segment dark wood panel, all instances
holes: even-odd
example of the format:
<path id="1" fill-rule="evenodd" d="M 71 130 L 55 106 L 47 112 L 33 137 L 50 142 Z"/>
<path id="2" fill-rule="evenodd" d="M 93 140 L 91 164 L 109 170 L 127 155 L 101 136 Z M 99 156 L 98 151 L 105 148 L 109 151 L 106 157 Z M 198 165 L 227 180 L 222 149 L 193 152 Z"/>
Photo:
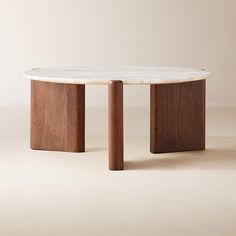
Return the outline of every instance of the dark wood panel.
<path id="1" fill-rule="evenodd" d="M 85 134 L 85 85 L 75 85 L 69 84 L 51 83 L 31 80 L 31 148 L 34 149 L 57 151 L 80 152 L 84 152 L 85 148 L 85 142 L 84 138 Z"/>
<path id="2" fill-rule="evenodd" d="M 151 85 L 150 108 L 150 152 L 156 153 L 182 151 L 199 150 L 205 149 L 205 80 L 201 80 L 199 81 L 171 84 L 158 84 Z"/>
<path id="3" fill-rule="evenodd" d="M 122 170 L 124 166 L 123 161 L 123 85 L 122 81 L 110 81 L 108 87 L 108 109 L 109 117 L 108 121 L 109 125 L 109 168 L 111 170 Z"/>

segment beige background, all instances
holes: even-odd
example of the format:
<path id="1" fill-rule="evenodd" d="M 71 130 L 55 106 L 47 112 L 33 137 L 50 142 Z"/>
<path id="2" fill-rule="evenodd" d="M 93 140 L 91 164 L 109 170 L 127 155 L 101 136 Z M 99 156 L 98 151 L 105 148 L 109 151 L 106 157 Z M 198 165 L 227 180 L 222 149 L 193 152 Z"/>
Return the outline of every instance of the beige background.
<path id="1" fill-rule="evenodd" d="M 40 0 L 0 0 L 0 157 L 0 236 L 164 236 L 235 236 L 236 202 L 236 95 L 235 88 L 236 48 L 235 44 L 236 34 L 236 0 Z M 215 74 L 207 83 L 206 151 L 153 154 L 149 153 L 149 86 L 125 86 L 124 139 L 125 171 L 112 172 L 107 170 L 107 91 L 105 86 L 87 86 L 86 133 L 86 153 L 78 153 L 38 151 L 29 149 L 29 82 L 20 77 L 23 71 L 33 67 L 96 65 L 137 65 L 176 66 L 205 68 Z"/>
<path id="2" fill-rule="evenodd" d="M 236 60 L 236 27 L 235 23 L 236 1 L 232 0 L 43 0 L 39 1 L 31 0 L 0 0 L 0 59 L 1 71 L 0 106 L 28 106 L 29 94 L 29 83 L 20 76 L 23 71 L 33 67 L 69 66 L 84 65 L 141 65 L 164 66 L 175 66 L 205 68 L 214 74 L 213 78 L 208 81 L 207 93 L 208 99 L 208 106 L 236 106 L 235 88 L 236 84 L 235 76 Z M 125 105 L 148 106 L 149 92 L 148 87 L 142 86 L 130 86 L 125 88 Z M 107 102 L 106 87 L 90 86 L 87 90 L 87 106 L 105 106 Z"/>
<path id="3" fill-rule="evenodd" d="M 174 236 L 236 236 L 235 222 L 236 216 L 236 111 L 228 109 L 222 110 L 208 110 L 207 127 L 207 150 L 201 151 L 158 154 L 150 154 L 149 149 L 149 138 L 148 111 L 137 108 L 130 107 L 126 110 L 125 143 L 125 171 L 107 171 L 107 153 L 106 108 L 89 109 L 89 114 L 86 118 L 86 153 L 78 153 L 54 152 L 30 150 L 29 145 L 29 114 L 23 109 L 1 109 L 0 136 L 0 236 L 7 236 Z M 94 122 L 94 116 L 99 125 Z"/>

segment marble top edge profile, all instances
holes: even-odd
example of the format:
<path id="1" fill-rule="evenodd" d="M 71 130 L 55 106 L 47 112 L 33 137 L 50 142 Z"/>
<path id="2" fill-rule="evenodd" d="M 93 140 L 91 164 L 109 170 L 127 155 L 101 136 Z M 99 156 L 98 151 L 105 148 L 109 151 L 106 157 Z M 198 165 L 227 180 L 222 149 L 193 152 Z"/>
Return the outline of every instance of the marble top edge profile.
<path id="1" fill-rule="evenodd" d="M 212 74 L 202 69 L 182 68 L 174 67 L 159 67 L 137 66 L 97 66 L 95 67 L 85 66 L 82 67 L 52 68 L 36 68 L 26 71 L 23 75 L 26 79 L 48 82 L 62 83 L 75 84 L 108 84 L 112 80 L 121 80 L 125 84 L 153 84 L 176 83 L 187 82 L 208 79 Z"/>

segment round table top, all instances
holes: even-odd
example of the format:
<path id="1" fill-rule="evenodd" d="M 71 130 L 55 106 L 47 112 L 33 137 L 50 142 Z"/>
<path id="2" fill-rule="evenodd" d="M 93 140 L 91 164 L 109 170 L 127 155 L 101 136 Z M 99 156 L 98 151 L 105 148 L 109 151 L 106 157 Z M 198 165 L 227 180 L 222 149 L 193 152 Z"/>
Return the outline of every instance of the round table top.
<path id="1" fill-rule="evenodd" d="M 85 67 L 67 68 L 36 68 L 25 72 L 23 76 L 29 79 L 34 80 L 49 82 L 72 84 L 108 84 L 112 80 L 121 80 L 125 84 L 161 84 L 174 83 L 187 82 L 207 79 L 211 74 L 211 73 L 201 69 L 182 68 L 168 67 L 159 67 L 137 66 L 99 66 L 93 67 L 83 66 Z"/>

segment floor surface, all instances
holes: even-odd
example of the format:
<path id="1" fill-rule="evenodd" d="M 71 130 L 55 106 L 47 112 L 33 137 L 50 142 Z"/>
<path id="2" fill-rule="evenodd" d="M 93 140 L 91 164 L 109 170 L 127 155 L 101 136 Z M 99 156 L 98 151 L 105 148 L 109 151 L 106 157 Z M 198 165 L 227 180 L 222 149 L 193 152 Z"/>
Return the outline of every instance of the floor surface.
<path id="1" fill-rule="evenodd" d="M 107 115 L 105 109 L 88 109 L 86 115 L 86 153 L 73 153 L 34 151 L 29 149 L 29 118 L 27 109 L 0 108 L 0 236 L 94 236 L 140 236 L 164 235 L 187 236 L 195 235 L 208 236 L 222 235 L 229 236 L 236 234 L 236 110 L 230 109 L 210 109 L 207 113 L 207 150 L 203 151 L 174 153 L 170 154 L 150 154 L 149 149 L 149 111 L 141 108 L 126 109 L 125 118 L 125 171 L 107 171 Z"/>

